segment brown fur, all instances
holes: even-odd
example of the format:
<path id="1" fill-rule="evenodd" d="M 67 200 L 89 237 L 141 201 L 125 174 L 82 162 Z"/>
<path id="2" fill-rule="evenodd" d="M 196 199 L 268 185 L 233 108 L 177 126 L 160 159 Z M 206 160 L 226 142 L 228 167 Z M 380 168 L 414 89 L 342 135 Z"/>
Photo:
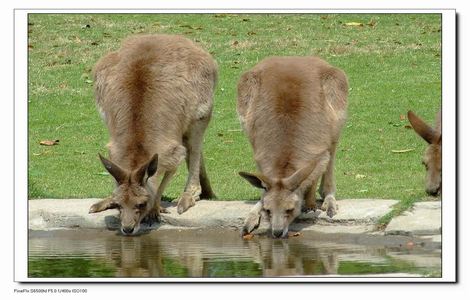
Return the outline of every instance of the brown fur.
<path id="1" fill-rule="evenodd" d="M 135 173 L 135 170 L 142 169 L 140 175 L 144 174 L 138 183 L 147 190 L 149 206 L 134 223 L 129 225 L 136 230 L 141 220 L 147 216 L 151 219 L 158 218 L 160 211 L 160 199 L 166 186 L 182 160 L 186 157 L 189 173 L 185 190 L 178 202 L 178 212 L 182 213 L 195 203 L 201 195 L 208 197 L 214 196 L 207 177 L 202 158 L 202 143 L 203 135 L 211 116 L 214 90 L 217 78 L 217 65 L 208 53 L 184 37 L 168 35 L 141 35 L 131 37 L 123 41 L 121 48 L 106 55 L 97 62 L 94 71 L 96 104 L 109 130 L 110 140 L 108 144 L 110 159 L 107 163 L 115 173 L 110 172 L 116 179 L 118 186 L 112 197 L 113 201 L 106 199 L 104 204 L 93 206 L 91 211 L 96 212 L 98 207 L 104 208 L 109 201 L 117 203 L 116 199 L 134 204 L 137 198 L 132 188 L 126 187 L 116 178 L 118 168 L 125 174 Z M 147 166 L 155 154 L 158 164 L 155 176 L 149 180 L 145 176 Z M 122 221 L 123 203 L 119 203 Z M 156 180 L 163 176 L 161 183 Z M 123 184 L 131 185 L 131 180 Z"/>
<path id="2" fill-rule="evenodd" d="M 415 114 L 411 111 L 408 112 L 408 118 L 415 132 L 423 138 L 428 144 L 423 157 L 423 163 L 426 168 L 426 178 L 425 189 L 428 194 L 433 195 L 438 195 L 441 191 L 442 172 L 441 161 L 442 157 L 441 150 L 442 143 L 441 130 L 441 110 L 439 110 L 435 119 L 435 127 L 433 128 L 428 125 Z"/>
<path id="3" fill-rule="evenodd" d="M 241 175 L 252 183 L 261 182 L 257 187 L 269 186 L 264 193 L 261 201 L 255 207 L 246 220 L 243 232 L 249 232 L 258 226 L 260 212 L 268 210 L 273 230 L 281 231 L 286 234 L 288 224 L 300 214 L 300 202 L 304 201 L 307 208 L 314 208 L 316 183 L 319 177 L 323 174 L 320 192 L 325 201 L 323 207 L 331 217 L 336 213 L 335 186 L 333 172 L 336 147 L 346 116 L 348 85 L 344 72 L 334 67 L 317 57 L 273 57 L 264 60 L 241 76 L 238 86 L 238 98 L 237 109 L 241 123 L 253 148 L 255 161 L 261 174 L 242 173 Z M 287 215 L 287 218 L 278 218 L 279 215 Z M 279 224 L 274 224 L 277 217 Z"/>

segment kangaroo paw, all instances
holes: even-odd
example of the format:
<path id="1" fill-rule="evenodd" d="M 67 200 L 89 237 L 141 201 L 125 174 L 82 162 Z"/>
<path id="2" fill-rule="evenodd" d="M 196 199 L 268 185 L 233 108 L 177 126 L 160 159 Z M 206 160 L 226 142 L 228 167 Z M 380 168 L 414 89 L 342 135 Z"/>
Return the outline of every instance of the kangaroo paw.
<path id="1" fill-rule="evenodd" d="M 141 222 L 149 225 L 153 225 L 152 224 L 161 222 L 161 220 L 159 210 L 156 209 L 152 209 L 149 213 Z"/>
<path id="2" fill-rule="evenodd" d="M 256 214 L 250 213 L 248 217 L 246 218 L 245 222 L 241 231 L 241 235 L 243 236 L 250 233 L 259 227 L 260 223 L 261 216 L 260 214 Z"/>

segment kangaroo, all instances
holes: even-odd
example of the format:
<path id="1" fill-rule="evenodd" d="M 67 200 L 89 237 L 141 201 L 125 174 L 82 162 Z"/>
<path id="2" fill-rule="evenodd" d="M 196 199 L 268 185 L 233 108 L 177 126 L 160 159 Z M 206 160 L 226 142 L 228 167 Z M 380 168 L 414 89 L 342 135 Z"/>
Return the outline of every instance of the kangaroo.
<path id="1" fill-rule="evenodd" d="M 111 196 L 91 206 L 90 213 L 116 208 L 120 210 L 121 230 L 124 235 L 137 234 L 141 221 L 153 222 L 160 220 L 160 213 L 167 212 L 161 206 L 161 198 L 166 187 L 182 160 L 186 159 L 188 175 L 184 191 L 178 200 L 177 209 L 178 213 L 182 213 L 192 206 L 201 198 L 215 198 L 206 173 L 202 152 L 203 134 L 210 120 L 213 106 L 213 95 L 217 77 L 217 64 L 208 53 L 184 37 L 169 35 L 142 35 L 130 37 L 124 40 L 120 49 L 101 58 L 94 67 L 95 98 L 98 109 L 109 131 L 110 141 L 107 146 L 109 151 L 109 159 L 99 156 L 105 168 L 116 180 L 116 187 Z"/>
<path id="2" fill-rule="evenodd" d="M 442 178 L 441 163 L 441 110 L 439 110 L 435 119 L 435 127 L 433 128 L 424 122 L 424 121 L 411 111 L 408 111 L 408 118 L 415 132 L 425 140 L 428 144 L 427 148 L 426 148 L 422 162 L 426 169 L 426 179 L 425 190 L 427 194 L 435 196 L 441 192 L 441 182 Z"/>
<path id="3" fill-rule="evenodd" d="M 276 238 L 286 237 L 288 231 L 288 226 L 301 212 L 303 204 L 305 210 L 315 210 L 317 181 L 321 175 L 320 194 L 323 199 L 322 209 L 332 218 L 338 209 L 335 197 L 336 188 L 333 174 L 336 148 L 346 117 L 348 86 L 347 77 L 343 71 L 333 67 L 318 57 L 272 57 L 264 60 L 242 75 L 238 84 L 238 93 L 237 110 L 242 126 L 247 135 L 253 149 L 254 157 L 259 173 L 239 172 L 241 176 L 254 186 L 263 190 L 262 198 L 254 207 L 246 219 L 241 234 L 249 233 L 258 227 L 262 213 L 270 222 L 272 235 Z"/>

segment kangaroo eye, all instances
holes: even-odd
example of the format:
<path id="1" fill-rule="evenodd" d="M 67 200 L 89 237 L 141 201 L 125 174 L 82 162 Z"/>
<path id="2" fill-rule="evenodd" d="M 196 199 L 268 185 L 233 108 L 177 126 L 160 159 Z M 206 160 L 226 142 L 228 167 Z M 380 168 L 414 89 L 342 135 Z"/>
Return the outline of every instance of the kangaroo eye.
<path id="1" fill-rule="evenodd" d="M 271 213 L 272 212 L 268 209 L 265 209 L 265 211 L 269 216 Z"/>
<path id="2" fill-rule="evenodd" d="M 146 208 L 147 203 L 141 203 L 137 205 L 136 206 L 137 209 L 141 210 Z"/>
<path id="3" fill-rule="evenodd" d="M 288 209 L 287 211 L 286 209 L 286 214 L 292 214 L 294 211 L 294 209 Z"/>
<path id="4" fill-rule="evenodd" d="M 429 168 L 425 161 L 422 161 L 422 163 L 427 171 Z"/>

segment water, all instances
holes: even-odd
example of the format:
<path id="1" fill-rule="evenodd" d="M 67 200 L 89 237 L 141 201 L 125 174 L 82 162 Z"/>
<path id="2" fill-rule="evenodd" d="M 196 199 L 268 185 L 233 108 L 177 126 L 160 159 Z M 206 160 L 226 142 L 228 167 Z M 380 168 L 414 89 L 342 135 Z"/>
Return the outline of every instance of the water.
<path id="1" fill-rule="evenodd" d="M 119 235 L 116 231 L 80 230 L 30 232 L 29 245 L 28 273 L 30 278 L 103 278 L 118 277 L 122 278 L 167 277 L 238 277 L 317 276 L 383 276 L 391 277 L 405 276 L 441 277 L 441 259 L 440 244 L 406 237 L 387 237 L 379 236 L 303 233 L 299 236 L 280 240 L 276 240 L 266 236 L 256 236 L 250 240 L 242 240 L 237 231 L 223 230 L 186 230 L 157 230 L 143 235 L 131 237 Z"/>

